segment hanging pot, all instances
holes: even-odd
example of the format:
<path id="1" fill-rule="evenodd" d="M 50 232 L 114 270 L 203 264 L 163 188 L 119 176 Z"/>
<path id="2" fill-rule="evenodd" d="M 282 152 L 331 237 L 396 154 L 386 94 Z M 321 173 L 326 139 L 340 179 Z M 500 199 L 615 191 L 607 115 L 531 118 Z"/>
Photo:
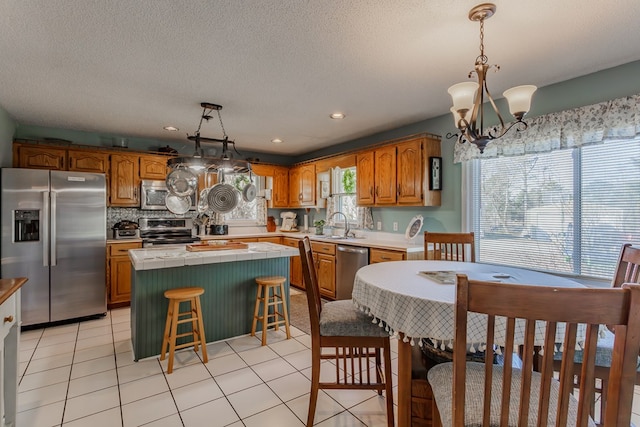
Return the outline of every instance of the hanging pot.
<path id="1" fill-rule="evenodd" d="M 209 208 L 215 212 L 224 214 L 229 212 L 236 208 L 238 201 L 238 192 L 232 185 L 219 183 L 210 188 L 207 196 Z"/>
<path id="2" fill-rule="evenodd" d="M 197 212 L 201 214 L 205 212 L 209 209 L 208 202 L 208 193 L 209 189 L 205 188 L 200 193 L 197 206 Z"/>
<path id="3" fill-rule="evenodd" d="M 182 197 L 189 196 L 194 193 L 194 192 L 197 187 L 197 176 L 187 169 L 176 169 L 168 174 L 166 178 L 166 185 L 169 192 L 177 196 Z"/>
<path id="4" fill-rule="evenodd" d="M 255 185 L 251 183 L 245 186 L 242 193 L 243 199 L 246 202 L 252 202 L 256 197 L 257 193 L 257 189 Z"/>
<path id="5" fill-rule="evenodd" d="M 171 212 L 175 214 L 183 214 L 188 212 L 191 205 L 191 198 L 187 196 L 185 197 L 181 197 L 174 194 L 168 193 L 165 199 L 166 208 Z"/>

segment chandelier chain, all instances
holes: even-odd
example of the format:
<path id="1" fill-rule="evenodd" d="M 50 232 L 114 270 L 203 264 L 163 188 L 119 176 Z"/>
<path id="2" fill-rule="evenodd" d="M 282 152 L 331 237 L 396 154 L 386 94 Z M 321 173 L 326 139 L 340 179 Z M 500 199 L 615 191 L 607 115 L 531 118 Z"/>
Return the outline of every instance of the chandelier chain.
<path id="1" fill-rule="evenodd" d="M 228 137 L 222 121 L 221 116 L 220 110 L 217 110 L 217 112 L 219 120 L 223 133 L 224 140 L 225 139 L 229 138 Z"/>

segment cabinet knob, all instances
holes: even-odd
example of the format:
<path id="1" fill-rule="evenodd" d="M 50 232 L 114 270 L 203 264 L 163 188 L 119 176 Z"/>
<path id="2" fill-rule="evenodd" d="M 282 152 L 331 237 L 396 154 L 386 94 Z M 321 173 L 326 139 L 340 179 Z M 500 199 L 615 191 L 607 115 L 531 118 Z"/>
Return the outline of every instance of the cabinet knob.
<path id="1" fill-rule="evenodd" d="M 4 323 L 12 322 L 14 319 L 13 315 L 9 315 L 9 316 L 4 317 Z"/>

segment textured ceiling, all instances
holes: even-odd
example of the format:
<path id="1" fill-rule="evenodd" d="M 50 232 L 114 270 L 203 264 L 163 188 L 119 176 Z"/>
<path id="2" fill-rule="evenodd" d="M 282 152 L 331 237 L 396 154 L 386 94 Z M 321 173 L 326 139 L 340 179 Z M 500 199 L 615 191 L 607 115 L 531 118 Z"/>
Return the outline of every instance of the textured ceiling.
<path id="1" fill-rule="evenodd" d="M 260 0 L 3 0 L 0 6 L 0 104 L 18 124 L 78 130 L 135 137 L 182 141 L 198 127 L 201 100 L 223 105 L 222 116 L 227 133 L 240 149 L 295 155 L 447 113 L 451 103 L 446 88 L 465 79 L 478 53 L 478 24 L 467 20 L 468 10 L 479 2 L 467 0 Z M 485 43 L 490 62 L 500 64 L 501 72 L 489 76 L 493 95 L 515 85 L 528 83 L 542 86 L 640 59 L 640 0 L 572 0 L 504 1 L 497 2 L 497 14 L 485 23 Z M 221 137 L 222 132 L 216 120 L 202 126 L 202 136 Z M 339 122 L 328 117 L 334 111 L 344 112 L 347 117 Z M 161 127 L 175 125 L 180 131 L 171 135 Z M 269 141 L 279 137 L 285 142 L 276 146 Z"/>

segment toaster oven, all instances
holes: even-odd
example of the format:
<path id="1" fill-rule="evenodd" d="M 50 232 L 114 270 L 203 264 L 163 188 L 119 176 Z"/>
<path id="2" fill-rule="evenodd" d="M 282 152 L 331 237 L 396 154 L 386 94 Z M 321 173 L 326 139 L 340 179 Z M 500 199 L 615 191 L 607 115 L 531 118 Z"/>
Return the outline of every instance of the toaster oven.
<path id="1" fill-rule="evenodd" d="M 169 193 L 165 181 L 153 180 L 141 180 L 141 210 L 167 210 L 165 201 L 166 197 Z M 196 195 L 197 191 L 193 191 L 195 192 L 190 196 L 191 200 L 191 206 L 189 210 L 196 210 Z"/>

